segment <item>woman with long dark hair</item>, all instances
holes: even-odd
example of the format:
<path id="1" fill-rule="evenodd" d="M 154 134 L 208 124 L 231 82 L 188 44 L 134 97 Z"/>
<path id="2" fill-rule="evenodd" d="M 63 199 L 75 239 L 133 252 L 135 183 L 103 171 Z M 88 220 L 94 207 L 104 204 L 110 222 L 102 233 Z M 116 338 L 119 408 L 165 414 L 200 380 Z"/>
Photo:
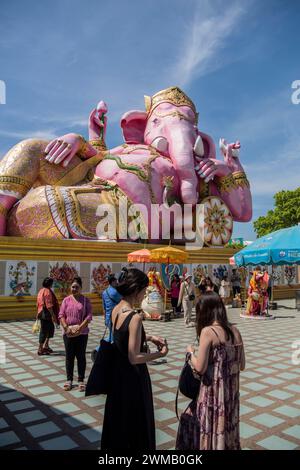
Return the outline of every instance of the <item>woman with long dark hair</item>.
<path id="1" fill-rule="evenodd" d="M 141 317 L 134 308 L 142 303 L 149 281 L 148 277 L 140 270 L 133 268 L 123 269 L 118 279 L 117 290 L 123 298 L 119 304 L 113 309 L 112 317 L 114 344 L 115 351 L 112 372 L 112 386 L 107 396 L 101 442 L 101 450 L 125 449 L 133 451 L 155 450 L 155 426 L 151 382 L 146 363 L 155 359 L 166 356 L 168 352 L 167 342 L 163 338 L 146 335 L 142 323 Z M 157 348 L 156 352 L 149 352 L 146 341 L 152 342 Z"/>
<path id="2" fill-rule="evenodd" d="M 49 345 L 49 340 L 54 337 L 55 325 L 59 325 L 58 316 L 59 308 L 59 304 L 55 295 L 52 289 L 53 283 L 53 279 L 47 276 L 43 281 L 42 287 L 39 291 L 37 297 L 37 318 L 40 319 L 41 325 L 39 337 L 39 344 L 38 355 L 48 355 L 54 352 Z"/>
<path id="3" fill-rule="evenodd" d="M 203 377 L 197 399 L 193 400 L 181 416 L 177 435 L 176 450 L 240 450 L 239 421 L 239 374 L 245 367 L 245 359 L 243 343 L 241 335 L 237 328 L 230 324 L 227 317 L 226 309 L 219 295 L 213 292 L 206 292 L 201 297 L 196 306 L 196 330 L 199 341 L 198 351 L 196 353 L 191 345 L 187 347 L 190 364 L 196 374 Z"/>

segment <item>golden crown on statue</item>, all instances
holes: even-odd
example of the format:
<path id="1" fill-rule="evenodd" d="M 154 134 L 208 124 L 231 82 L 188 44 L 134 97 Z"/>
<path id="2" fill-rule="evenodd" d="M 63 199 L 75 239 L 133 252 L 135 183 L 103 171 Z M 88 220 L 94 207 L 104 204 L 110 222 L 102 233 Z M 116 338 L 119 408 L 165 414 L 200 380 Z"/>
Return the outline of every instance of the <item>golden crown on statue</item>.
<path id="1" fill-rule="evenodd" d="M 144 95 L 146 111 L 150 115 L 156 106 L 163 102 L 168 102 L 177 106 L 188 106 L 194 111 L 197 121 L 198 115 L 195 105 L 189 97 L 178 87 L 174 86 L 160 91 L 155 94 L 152 97 Z"/>

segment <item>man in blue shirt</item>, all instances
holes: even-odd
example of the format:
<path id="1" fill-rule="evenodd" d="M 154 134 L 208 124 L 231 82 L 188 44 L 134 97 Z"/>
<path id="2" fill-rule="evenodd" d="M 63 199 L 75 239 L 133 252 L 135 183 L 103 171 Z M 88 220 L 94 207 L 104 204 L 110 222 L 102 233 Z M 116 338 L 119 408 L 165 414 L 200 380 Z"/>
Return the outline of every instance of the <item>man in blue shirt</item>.
<path id="1" fill-rule="evenodd" d="M 110 274 L 108 277 L 109 287 L 103 291 L 102 296 L 102 302 L 105 318 L 105 326 L 109 328 L 109 336 L 104 339 L 108 342 L 112 342 L 113 340 L 112 330 L 111 317 L 112 311 L 117 304 L 122 300 L 122 296 L 119 294 L 115 288 L 118 282 L 114 274 Z M 93 362 L 94 362 L 98 351 L 100 347 L 100 344 L 96 349 L 92 351 L 91 356 Z"/>
<path id="2" fill-rule="evenodd" d="M 117 284 L 117 280 L 114 274 L 110 274 L 108 277 L 109 287 L 103 291 L 102 296 L 102 303 L 105 316 L 105 324 L 109 329 L 109 336 L 108 341 L 111 342 L 113 338 L 112 336 L 112 332 L 111 315 L 114 308 L 122 299 L 122 297 L 117 291 L 115 287 Z"/>

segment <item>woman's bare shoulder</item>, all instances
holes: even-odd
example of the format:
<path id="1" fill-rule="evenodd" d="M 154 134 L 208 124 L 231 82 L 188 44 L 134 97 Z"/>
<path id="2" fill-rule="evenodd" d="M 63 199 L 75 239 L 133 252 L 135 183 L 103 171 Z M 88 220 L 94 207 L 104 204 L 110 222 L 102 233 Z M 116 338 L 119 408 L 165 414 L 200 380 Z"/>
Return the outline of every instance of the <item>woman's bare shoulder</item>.
<path id="1" fill-rule="evenodd" d="M 239 330 L 235 325 L 231 325 L 231 329 L 235 337 L 238 342 L 242 342 L 242 338 L 241 334 Z"/>

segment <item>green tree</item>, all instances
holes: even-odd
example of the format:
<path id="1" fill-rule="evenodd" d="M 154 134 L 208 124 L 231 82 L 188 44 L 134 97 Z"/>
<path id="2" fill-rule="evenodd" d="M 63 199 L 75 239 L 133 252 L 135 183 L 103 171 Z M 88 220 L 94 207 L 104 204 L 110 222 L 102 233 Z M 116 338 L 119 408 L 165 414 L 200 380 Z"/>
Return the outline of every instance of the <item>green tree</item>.
<path id="1" fill-rule="evenodd" d="M 265 216 L 261 216 L 253 223 L 255 232 L 259 238 L 271 232 L 296 225 L 300 222 L 300 187 L 295 190 L 280 191 L 274 195 L 275 205 L 274 210 L 269 210 Z"/>

